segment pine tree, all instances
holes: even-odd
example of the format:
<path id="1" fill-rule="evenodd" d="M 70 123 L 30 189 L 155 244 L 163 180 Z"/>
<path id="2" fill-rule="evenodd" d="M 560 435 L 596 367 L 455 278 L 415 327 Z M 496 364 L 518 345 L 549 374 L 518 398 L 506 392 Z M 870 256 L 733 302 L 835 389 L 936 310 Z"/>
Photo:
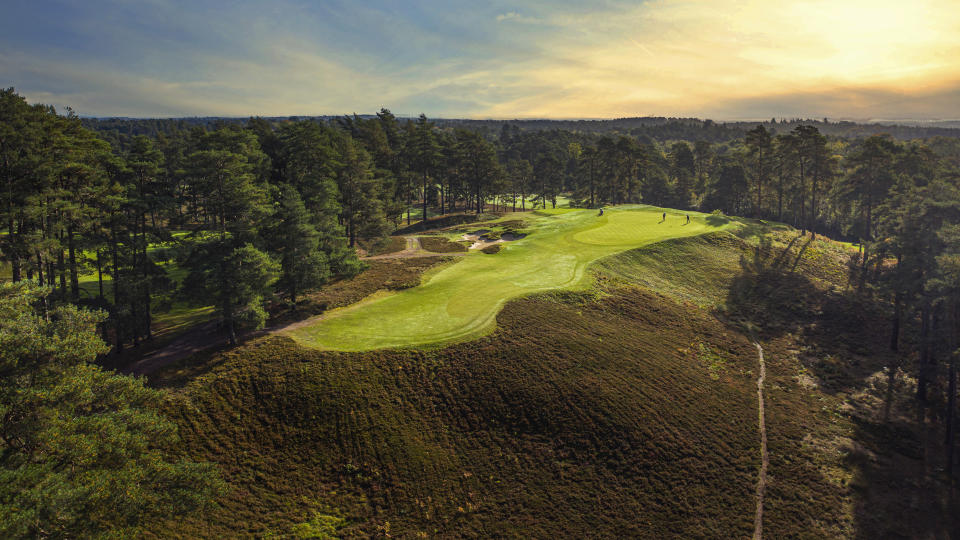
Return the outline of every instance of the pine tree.
<path id="1" fill-rule="evenodd" d="M 276 218 L 278 222 L 270 242 L 280 254 L 280 276 L 275 286 L 280 291 L 287 292 L 291 302 L 295 306 L 299 294 L 310 289 L 320 286 L 329 278 L 330 270 L 326 254 L 319 250 L 319 235 L 311 223 L 309 214 L 298 192 L 291 185 L 281 185 L 278 190 L 279 204 Z"/>
<path id="2" fill-rule="evenodd" d="M 213 467 L 170 458 L 177 441 L 176 426 L 159 414 L 164 395 L 144 386 L 144 380 L 103 371 L 91 363 L 107 350 L 96 334 L 96 325 L 103 315 L 63 304 L 44 316 L 33 309 L 50 290 L 23 283 L 0 285 L 0 488 L 0 536 L 6 538 L 139 537 L 140 525 L 149 519 L 169 518 L 205 508 L 224 487 Z"/>

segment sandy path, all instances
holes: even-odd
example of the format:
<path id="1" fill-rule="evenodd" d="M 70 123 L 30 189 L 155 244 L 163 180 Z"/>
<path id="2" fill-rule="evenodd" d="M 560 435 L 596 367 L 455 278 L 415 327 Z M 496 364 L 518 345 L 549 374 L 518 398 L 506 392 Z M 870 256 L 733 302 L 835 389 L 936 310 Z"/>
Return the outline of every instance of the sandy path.
<path id="1" fill-rule="evenodd" d="M 762 347 L 758 342 L 754 342 L 758 352 L 759 363 L 760 369 L 757 384 L 758 406 L 759 427 L 761 438 L 761 451 L 762 463 L 756 489 L 756 510 L 755 519 L 754 540 L 762 540 L 763 510 L 766 483 L 766 478 L 769 462 L 767 444 L 767 435 L 765 425 L 764 399 L 763 394 L 765 375 L 765 364 Z"/>

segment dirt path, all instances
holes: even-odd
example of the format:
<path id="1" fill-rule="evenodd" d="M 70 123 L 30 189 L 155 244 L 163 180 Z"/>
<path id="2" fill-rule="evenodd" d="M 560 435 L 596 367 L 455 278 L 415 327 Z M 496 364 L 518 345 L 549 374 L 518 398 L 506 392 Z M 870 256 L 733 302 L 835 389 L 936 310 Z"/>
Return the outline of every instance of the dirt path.
<path id="1" fill-rule="evenodd" d="M 146 354 L 138 360 L 122 369 L 122 373 L 137 375 L 149 375 L 167 366 L 196 354 L 212 348 L 226 346 L 228 342 L 228 337 L 225 333 L 217 331 L 216 321 L 212 321 L 185 332 L 165 346 Z M 298 321 L 270 326 L 262 329 L 248 332 L 238 337 L 238 342 L 242 343 L 267 334 L 290 330 L 313 324 L 325 317 L 322 314 Z"/>
<path id="2" fill-rule="evenodd" d="M 753 538 L 756 540 L 762 540 L 763 510 L 766 482 L 766 477 L 769 464 L 767 444 L 767 434 L 765 424 L 764 400 L 763 393 L 765 377 L 765 364 L 762 347 L 758 342 L 754 342 L 758 352 L 759 363 L 760 369 L 757 384 L 758 406 L 759 427 L 761 438 L 761 451 L 762 463 L 756 489 L 756 503 L 755 526 Z"/>
<path id="3" fill-rule="evenodd" d="M 121 369 L 122 373 L 138 375 L 148 375 L 168 365 L 193 355 L 204 350 L 226 343 L 227 336 L 217 331 L 217 325 L 214 320 L 200 325 L 179 335 L 168 344 L 144 355 L 137 361 Z"/>

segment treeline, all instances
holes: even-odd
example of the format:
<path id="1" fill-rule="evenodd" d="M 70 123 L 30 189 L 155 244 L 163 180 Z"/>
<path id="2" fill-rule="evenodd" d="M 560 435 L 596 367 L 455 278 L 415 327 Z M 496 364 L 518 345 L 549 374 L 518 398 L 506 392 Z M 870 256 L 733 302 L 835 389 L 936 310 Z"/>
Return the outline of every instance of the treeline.
<path id="1" fill-rule="evenodd" d="M 807 231 L 859 242 L 861 253 L 855 267 L 856 288 L 889 299 L 893 348 L 904 328 L 916 328 L 920 354 L 919 395 L 924 398 L 936 373 L 937 358 L 953 358 L 958 270 L 952 269 L 960 251 L 957 183 L 960 176 L 960 139 L 949 137 L 903 142 L 882 134 L 854 140 L 827 136 L 819 129 L 835 123 L 756 123 L 738 139 L 719 143 L 696 137 L 711 126 L 688 123 L 691 139 L 662 142 L 648 136 L 598 134 L 572 129 L 522 129 L 523 122 L 430 121 L 426 116 L 403 121 L 384 108 L 376 116 L 348 116 L 324 119 L 255 119 L 198 125 L 163 120 L 155 138 L 114 133 L 109 145 L 74 116 L 59 116 L 49 107 L 28 104 L 10 88 L 0 99 L 0 215 L 3 221 L 2 254 L 13 280 L 31 279 L 56 287 L 56 299 L 99 306 L 110 313 L 108 334 L 116 350 L 151 337 L 152 311 L 182 297 L 214 306 L 232 337 L 237 326 L 263 324 L 265 301 L 278 294 L 294 304 L 302 294 L 332 278 L 354 274 L 364 267 L 355 250 L 419 219 L 454 212 L 511 211 L 556 206 L 562 196 L 577 207 L 640 203 L 782 221 Z M 97 274 L 100 285 L 95 298 L 82 298 L 78 281 L 81 274 Z M 163 263 L 172 256 L 185 278 L 177 289 Z M 652 119 L 648 126 L 672 126 L 676 119 Z M 102 285 L 103 276 L 111 278 L 110 291 Z"/>
<path id="2" fill-rule="evenodd" d="M 505 120 L 435 119 L 434 124 L 443 129 L 466 129 L 495 137 L 507 124 L 523 131 L 567 131 L 587 135 L 624 135 L 665 143 L 681 140 L 727 143 L 743 138 L 748 131 L 762 125 L 767 130 L 776 134 L 786 134 L 801 125 L 815 126 L 823 135 L 837 138 L 860 139 L 883 133 L 901 141 L 939 137 L 960 137 L 960 128 L 953 122 L 939 122 L 904 124 L 862 123 L 824 119 L 776 118 L 763 122 L 750 121 L 718 122 L 691 118 L 639 117 L 602 120 L 549 120 L 545 119 Z M 96 132 L 116 146 L 124 147 L 135 135 L 145 135 L 154 138 L 195 127 L 211 129 L 230 124 L 244 125 L 248 120 L 243 118 L 206 117 L 164 118 L 82 118 L 82 125 Z M 273 117 L 264 119 L 273 124 L 299 120 L 311 120 L 323 123 L 337 121 L 339 117 L 329 116 L 312 116 L 308 117 Z M 359 115 L 363 119 L 371 119 L 376 115 Z"/>

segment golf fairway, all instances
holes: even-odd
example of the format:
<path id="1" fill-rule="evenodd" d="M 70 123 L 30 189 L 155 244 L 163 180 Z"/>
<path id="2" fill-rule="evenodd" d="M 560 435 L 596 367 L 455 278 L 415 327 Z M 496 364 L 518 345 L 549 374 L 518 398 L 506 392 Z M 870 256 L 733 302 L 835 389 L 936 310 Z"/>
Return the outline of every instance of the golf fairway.
<path id="1" fill-rule="evenodd" d="M 495 327 L 496 315 L 507 301 L 530 293 L 561 288 L 574 288 L 584 282 L 585 268 L 599 258 L 660 241 L 703 234 L 733 226 L 733 222 L 721 217 L 693 212 L 680 213 L 648 206 L 625 206 L 607 210 L 602 217 L 594 210 L 560 210 L 532 217 L 527 224 L 528 237 L 504 244 L 499 253 L 491 255 L 476 251 L 426 277 L 421 285 L 389 295 L 379 295 L 319 317 L 315 323 L 288 332 L 297 342 L 310 347 L 347 351 L 413 346 L 479 337 Z M 661 216 L 665 210 L 668 218 L 662 223 Z M 692 217 L 689 224 L 683 216 L 688 214 Z"/>

